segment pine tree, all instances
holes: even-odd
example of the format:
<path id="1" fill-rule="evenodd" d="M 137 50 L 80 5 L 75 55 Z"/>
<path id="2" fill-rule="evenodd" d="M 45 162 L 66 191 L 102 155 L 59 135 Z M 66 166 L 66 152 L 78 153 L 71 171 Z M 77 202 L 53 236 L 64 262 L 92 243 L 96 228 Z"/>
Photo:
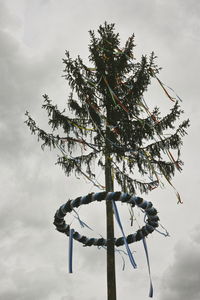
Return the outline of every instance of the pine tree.
<path id="1" fill-rule="evenodd" d="M 115 180 L 122 190 L 134 195 L 138 191 L 142 193 L 147 193 L 162 184 L 161 178 L 165 179 L 172 185 L 171 180 L 176 170 L 181 171 L 183 163 L 180 159 L 180 150 L 182 143 L 182 138 L 186 133 L 186 129 L 189 125 L 189 120 L 177 122 L 183 112 L 180 106 L 179 98 L 171 96 L 167 87 L 157 78 L 160 69 L 155 63 L 156 56 L 152 52 L 150 57 L 142 56 L 140 61 L 136 61 L 133 53 L 135 47 L 133 34 L 121 49 L 119 34 L 115 32 L 115 25 L 106 23 L 98 28 L 98 37 L 94 31 L 90 31 L 89 58 L 91 65 L 87 67 L 81 58 L 72 59 L 67 50 L 63 62 L 65 66 L 64 76 L 71 88 L 71 93 L 68 99 L 68 109 L 61 111 L 45 93 L 43 108 L 47 111 L 51 130 L 50 134 L 39 128 L 28 112 L 26 122 L 32 133 L 37 135 L 39 139 L 43 141 L 42 147 L 58 148 L 61 152 L 57 162 L 63 169 L 67 176 L 73 173 L 84 176 L 95 185 L 101 188 L 91 166 L 94 161 L 105 171 L 105 191 L 112 191 Z M 114 246 L 112 240 L 114 236 L 113 213 L 109 202 L 107 206 L 107 238 L 110 242 L 107 248 L 108 300 L 116 300 L 115 275 Z M 167 96 L 174 103 L 169 113 L 163 117 L 160 116 L 160 110 L 156 106 L 151 112 L 144 99 L 144 94 L 153 80 L 157 80 Z M 76 149 L 81 149 L 85 152 L 80 155 L 74 155 Z M 177 158 L 173 158 L 176 150 Z M 177 193 L 179 201 L 181 201 L 179 194 Z M 62 129 L 63 135 L 59 135 Z"/>

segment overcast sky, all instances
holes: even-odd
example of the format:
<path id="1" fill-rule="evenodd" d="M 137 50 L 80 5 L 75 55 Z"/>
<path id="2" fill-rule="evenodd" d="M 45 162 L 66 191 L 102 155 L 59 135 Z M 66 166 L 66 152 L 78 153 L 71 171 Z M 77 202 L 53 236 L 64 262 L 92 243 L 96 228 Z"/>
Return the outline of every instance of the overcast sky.
<path id="1" fill-rule="evenodd" d="M 93 248 L 84 248 L 76 242 L 74 246 L 74 274 L 68 274 L 67 254 L 68 244 L 67 238 L 54 230 L 53 217 L 57 208 L 68 200 L 92 191 L 94 187 L 82 180 L 78 180 L 72 177 L 67 178 L 59 167 L 54 165 L 57 153 L 48 151 L 42 152 L 36 137 L 32 136 L 24 123 L 24 112 L 28 110 L 41 126 L 47 128 L 45 114 L 41 111 L 42 95 L 47 92 L 59 107 L 64 108 L 69 91 L 64 80 L 61 76 L 63 68 L 62 59 L 67 48 L 73 58 L 79 54 L 86 59 L 88 54 L 89 30 L 98 28 L 104 21 L 116 23 L 116 29 L 120 34 L 122 43 L 134 32 L 137 58 L 154 50 L 158 58 L 158 64 L 163 67 L 159 78 L 175 90 L 183 100 L 182 106 L 185 111 L 185 118 L 190 118 L 191 126 L 185 139 L 181 157 L 185 163 L 183 172 L 174 178 L 174 184 L 182 196 L 184 204 L 179 206 L 174 192 L 166 183 L 166 190 L 156 189 L 145 198 L 151 201 L 158 210 L 161 222 L 171 234 L 167 239 L 155 232 L 147 241 L 149 250 L 155 295 L 154 300 L 200 300 L 200 223 L 199 219 L 200 203 L 198 196 L 200 163 L 199 158 L 200 104 L 199 98 L 200 56 L 200 2 L 196 0 L 100 0 L 33 0 L 0 0 L 0 139 L 0 156 L 1 172 L 0 189 L 1 193 L 0 210 L 1 214 L 0 223 L 0 298 L 6 300 L 73 300 L 77 299 L 88 300 L 99 300 L 106 299 L 106 251 Z M 142 243 L 130 246 L 135 253 L 138 269 L 134 271 L 126 259 L 126 268 L 122 272 L 122 262 L 118 254 L 116 258 L 117 272 L 117 285 L 118 299 L 134 299 L 141 300 L 148 299 L 149 280 Z M 104 234 L 104 221 L 96 222 L 103 219 L 102 210 L 96 207 L 101 204 L 96 204 L 80 213 L 81 217 L 98 232 Z M 157 84 L 153 82 L 153 87 L 146 100 L 165 109 L 171 104 L 162 92 Z M 79 231 L 85 232 L 75 223 Z"/>

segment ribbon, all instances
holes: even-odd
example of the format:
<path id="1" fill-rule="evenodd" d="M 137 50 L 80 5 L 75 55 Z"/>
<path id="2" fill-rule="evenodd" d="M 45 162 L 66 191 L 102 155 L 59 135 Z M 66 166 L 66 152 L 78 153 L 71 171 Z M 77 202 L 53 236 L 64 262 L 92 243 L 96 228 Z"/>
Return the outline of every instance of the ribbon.
<path id="1" fill-rule="evenodd" d="M 73 237 L 74 229 L 70 229 L 69 242 L 69 273 L 72 273 L 72 267 L 73 251 Z"/>
<path id="2" fill-rule="evenodd" d="M 137 266 L 132 254 L 130 250 L 129 246 L 127 242 L 126 236 L 125 236 L 124 232 L 120 219 L 117 207 L 115 202 L 113 200 L 112 202 L 113 208 L 116 220 L 121 230 L 123 237 L 124 237 L 124 241 L 127 252 L 128 255 L 131 263 L 134 269 L 138 267 Z"/>
<path id="3" fill-rule="evenodd" d="M 74 208 L 73 210 L 76 215 L 77 216 L 73 216 L 79 221 L 81 227 L 86 227 L 91 230 L 94 231 L 91 227 L 81 220 L 78 213 Z"/>
<path id="4" fill-rule="evenodd" d="M 147 261 L 148 270 L 150 282 L 149 297 L 151 297 L 152 299 L 153 295 L 153 288 L 151 276 L 150 264 L 149 259 L 148 251 L 145 237 L 142 239 L 145 252 Z"/>

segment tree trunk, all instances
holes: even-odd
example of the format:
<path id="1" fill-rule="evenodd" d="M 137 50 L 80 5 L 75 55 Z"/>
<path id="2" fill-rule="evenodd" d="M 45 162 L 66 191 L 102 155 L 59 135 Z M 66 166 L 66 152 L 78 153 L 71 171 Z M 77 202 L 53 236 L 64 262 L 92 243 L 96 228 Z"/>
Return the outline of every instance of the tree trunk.
<path id="1" fill-rule="evenodd" d="M 106 205 L 107 235 L 107 300 L 116 300 L 116 287 L 115 268 L 115 264 L 114 233 L 114 225 L 113 216 L 112 201 L 106 201 Z M 111 163 L 108 143 L 106 141 L 105 162 L 105 178 L 106 192 L 110 192 L 113 191 L 113 182 L 111 168 Z"/>

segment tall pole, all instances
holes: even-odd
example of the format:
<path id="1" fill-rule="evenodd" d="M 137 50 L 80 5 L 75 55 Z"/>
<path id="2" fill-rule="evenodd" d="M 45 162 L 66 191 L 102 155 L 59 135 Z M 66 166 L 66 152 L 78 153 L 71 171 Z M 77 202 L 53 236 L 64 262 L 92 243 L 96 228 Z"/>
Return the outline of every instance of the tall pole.
<path id="1" fill-rule="evenodd" d="M 115 248 L 114 241 L 114 223 L 113 216 L 112 201 L 106 201 L 106 215 L 107 237 L 107 300 L 116 300 L 116 286 L 115 265 L 115 251 L 114 246 Z M 106 131 L 106 135 L 105 156 L 105 180 L 106 192 L 110 192 L 113 191 L 113 183 L 111 167 L 110 150 L 110 144 L 108 140 L 109 136 L 109 129 L 107 126 Z"/>

